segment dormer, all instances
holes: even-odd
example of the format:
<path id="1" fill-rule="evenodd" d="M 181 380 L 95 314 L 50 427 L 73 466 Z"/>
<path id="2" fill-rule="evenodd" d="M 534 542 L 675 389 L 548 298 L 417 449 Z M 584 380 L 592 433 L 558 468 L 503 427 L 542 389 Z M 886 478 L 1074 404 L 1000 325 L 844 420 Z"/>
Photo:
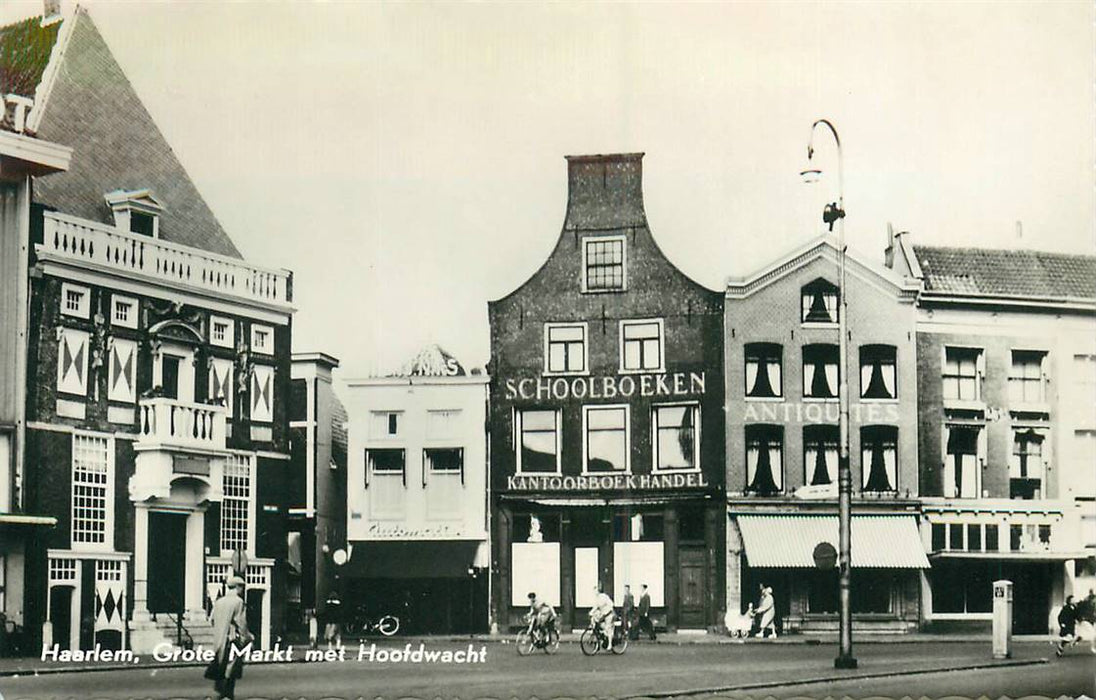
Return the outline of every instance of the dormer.
<path id="1" fill-rule="evenodd" d="M 152 195 L 149 189 L 144 189 L 129 191 L 119 189 L 106 194 L 105 199 L 113 214 L 116 228 L 126 231 L 155 238 L 159 238 L 159 218 L 163 211 L 163 207 Z"/>

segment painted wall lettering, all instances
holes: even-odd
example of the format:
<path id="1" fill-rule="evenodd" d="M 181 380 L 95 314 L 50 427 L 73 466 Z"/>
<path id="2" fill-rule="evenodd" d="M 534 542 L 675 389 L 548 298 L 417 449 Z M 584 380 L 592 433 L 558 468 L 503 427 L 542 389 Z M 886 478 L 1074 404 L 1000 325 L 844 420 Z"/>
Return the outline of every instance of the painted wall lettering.
<path id="1" fill-rule="evenodd" d="M 573 476 L 549 475 L 512 475 L 507 477 L 507 489 L 513 491 L 574 491 L 658 489 L 701 488 L 708 487 L 709 483 L 703 474 L 698 472 L 668 474 L 614 474 Z"/>
<path id="2" fill-rule="evenodd" d="M 743 422 L 817 423 L 838 423 L 840 416 L 840 406 L 836 403 L 799 403 L 795 402 L 777 403 L 759 403 L 747 402 L 743 410 Z M 856 403 L 849 406 L 850 417 L 853 422 L 869 424 L 876 423 L 899 423 L 899 407 L 895 404 Z"/>
<path id="3" fill-rule="evenodd" d="M 525 400 L 606 399 L 641 397 L 682 396 L 704 394 L 706 390 L 706 372 L 696 372 L 681 372 L 653 375 L 634 375 L 594 377 L 541 377 L 507 378 L 504 382 L 506 400 Z"/>

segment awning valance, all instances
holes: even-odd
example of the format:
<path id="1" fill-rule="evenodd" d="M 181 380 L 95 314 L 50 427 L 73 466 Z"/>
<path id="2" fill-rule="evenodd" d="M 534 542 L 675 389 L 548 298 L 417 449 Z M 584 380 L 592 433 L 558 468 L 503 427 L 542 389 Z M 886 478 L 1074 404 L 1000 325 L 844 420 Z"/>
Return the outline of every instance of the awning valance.
<path id="1" fill-rule="evenodd" d="M 742 536 L 748 564 L 756 568 L 815 568 L 813 553 L 818 543 L 827 542 L 838 548 L 838 517 L 833 515 L 738 515 L 737 520 Z M 866 515 L 853 516 L 851 534 L 851 564 L 853 568 L 880 568 L 925 569 L 930 568 L 914 517 L 901 515 L 891 516 Z"/>
<path id="2" fill-rule="evenodd" d="M 41 526 L 52 527 L 56 526 L 57 522 L 57 518 L 52 516 L 40 516 L 19 514 L 7 513 L 0 513 L 0 524 L 9 525 Z"/>
<path id="3" fill-rule="evenodd" d="M 474 540 L 423 541 L 403 540 L 399 541 L 354 541 L 351 559 L 340 571 L 340 575 L 358 578 L 403 579 L 430 578 L 467 578 L 469 569 L 475 567 L 477 550 L 480 543 Z"/>

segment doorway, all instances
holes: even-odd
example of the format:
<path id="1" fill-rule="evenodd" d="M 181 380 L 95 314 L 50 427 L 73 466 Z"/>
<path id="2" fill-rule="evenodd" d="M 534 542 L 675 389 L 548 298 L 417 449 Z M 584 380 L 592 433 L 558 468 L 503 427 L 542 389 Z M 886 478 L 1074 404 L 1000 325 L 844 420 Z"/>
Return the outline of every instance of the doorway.
<path id="1" fill-rule="evenodd" d="M 148 573 L 147 596 L 149 611 L 178 613 L 183 609 L 185 598 L 186 527 L 188 518 L 187 514 L 151 511 L 148 515 Z"/>
<path id="2" fill-rule="evenodd" d="M 706 602 L 708 597 L 707 582 L 707 559 L 705 550 L 701 548 L 683 548 L 679 549 L 680 557 L 679 602 L 679 618 L 678 627 L 704 629 L 707 623 L 706 612 Z"/>
<path id="3" fill-rule="evenodd" d="M 53 641 L 62 649 L 67 650 L 71 648 L 72 627 L 72 599 L 76 589 L 70 586 L 54 586 L 50 588 L 49 603 L 49 617 L 53 631 Z"/>

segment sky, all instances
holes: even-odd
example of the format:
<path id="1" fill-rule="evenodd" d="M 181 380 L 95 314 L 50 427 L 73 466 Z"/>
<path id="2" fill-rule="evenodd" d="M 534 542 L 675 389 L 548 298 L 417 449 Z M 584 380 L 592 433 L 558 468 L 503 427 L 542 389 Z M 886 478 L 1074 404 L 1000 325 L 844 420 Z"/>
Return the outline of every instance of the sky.
<path id="1" fill-rule="evenodd" d="M 737 2 L 676 3 L 112 2 L 83 2 L 133 85 L 226 230 L 249 261 L 295 272 L 294 351 L 325 351 L 340 358 L 342 379 L 393 369 L 427 343 L 439 343 L 471 368 L 489 359 L 487 304 L 523 283 L 551 251 L 562 227 L 566 201 L 566 155 L 644 151 L 645 209 L 653 235 L 674 264 L 710 289 L 752 272 L 822 232 L 821 206 L 837 196 L 837 151 L 828 133 L 816 132 L 814 164 L 825 172 L 817 185 L 801 182 L 811 124 L 820 117 L 835 123 L 842 141 L 847 241 L 864 256 L 881 262 L 888 222 L 917 243 L 1039 249 L 1096 254 L 1096 41 L 1096 4 L 1089 2 Z M 0 22 L 38 13 L 42 3 L 4 0 Z"/>

